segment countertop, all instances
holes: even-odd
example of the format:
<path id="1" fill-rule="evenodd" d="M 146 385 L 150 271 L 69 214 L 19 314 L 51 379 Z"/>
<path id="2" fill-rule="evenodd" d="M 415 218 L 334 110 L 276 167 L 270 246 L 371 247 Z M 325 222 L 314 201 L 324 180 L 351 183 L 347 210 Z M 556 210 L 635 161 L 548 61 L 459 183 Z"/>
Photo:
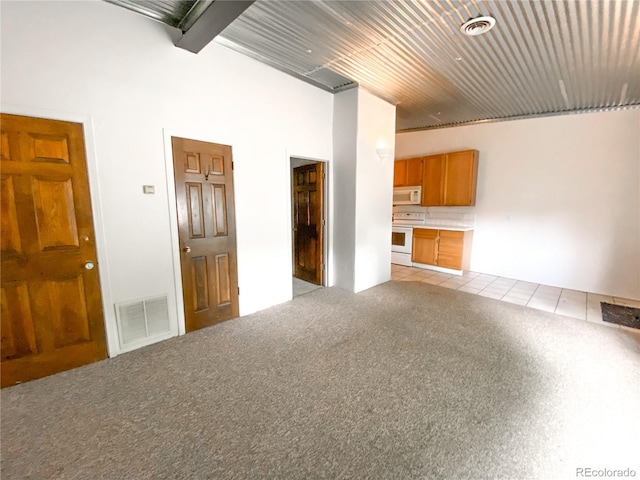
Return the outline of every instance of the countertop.
<path id="1" fill-rule="evenodd" d="M 414 226 L 417 228 L 422 228 L 442 230 L 463 231 L 467 231 L 474 230 L 475 227 L 471 226 L 450 225 L 434 224 L 424 224 L 426 225 Z"/>
<path id="2" fill-rule="evenodd" d="M 456 231 L 470 231 L 476 228 L 472 226 L 448 225 L 435 224 L 413 225 L 407 225 L 397 224 L 393 223 L 392 226 L 395 227 L 421 228 L 426 229 L 447 230 Z"/>

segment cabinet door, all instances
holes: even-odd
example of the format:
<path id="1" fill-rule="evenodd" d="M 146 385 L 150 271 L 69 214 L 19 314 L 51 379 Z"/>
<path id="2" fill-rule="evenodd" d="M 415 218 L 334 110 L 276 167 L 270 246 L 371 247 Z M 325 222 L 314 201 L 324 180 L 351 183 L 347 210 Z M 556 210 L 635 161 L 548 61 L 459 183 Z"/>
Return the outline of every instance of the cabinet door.
<path id="1" fill-rule="evenodd" d="M 421 158 L 414 158 L 406 160 L 406 186 L 418 186 L 422 184 L 423 159 Z"/>
<path id="2" fill-rule="evenodd" d="M 407 160 L 398 160 L 394 162 L 394 187 L 407 186 L 406 182 L 407 172 Z"/>
<path id="3" fill-rule="evenodd" d="M 460 231 L 439 230 L 439 236 L 437 262 L 438 267 L 450 268 L 459 270 L 462 269 L 463 252 L 464 244 L 464 232 Z"/>
<path id="4" fill-rule="evenodd" d="M 448 206 L 470 206 L 475 205 L 477 174 L 478 153 L 475 149 L 466 151 L 450 153 L 445 156 L 443 205 Z"/>
<path id="5" fill-rule="evenodd" d="M 412 261 L 414 262 L 431 265 L 436 265 L 437 254 L 436 256 L 438 231 L 431 229 L 414 228 L 413 232 Z"/>
<path id="6" fill-rule="evenodd" d="M 444 159 L 445 155 L 434 155 L 423 158 L 422 167 L 423 171 L 422 186 L 422 194 L 421 205 L 426 206 L 438 206 L 443 205 L 443 187 Z"/>

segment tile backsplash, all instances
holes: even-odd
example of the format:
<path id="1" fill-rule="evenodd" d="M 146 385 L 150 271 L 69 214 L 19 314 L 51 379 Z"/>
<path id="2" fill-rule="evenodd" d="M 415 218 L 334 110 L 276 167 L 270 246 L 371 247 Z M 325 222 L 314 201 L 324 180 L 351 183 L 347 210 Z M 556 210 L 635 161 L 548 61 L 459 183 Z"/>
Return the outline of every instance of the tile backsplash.
<path id="1" fill-rule="evenodd" d="M 454 227 L 475 227 L 476 218 L 475 207 L 426 207 L 415 205 L 399 205 L 393 207 L 393 213 L 418 212 L 425 212 L 425 225 L 449 226 Z"/>

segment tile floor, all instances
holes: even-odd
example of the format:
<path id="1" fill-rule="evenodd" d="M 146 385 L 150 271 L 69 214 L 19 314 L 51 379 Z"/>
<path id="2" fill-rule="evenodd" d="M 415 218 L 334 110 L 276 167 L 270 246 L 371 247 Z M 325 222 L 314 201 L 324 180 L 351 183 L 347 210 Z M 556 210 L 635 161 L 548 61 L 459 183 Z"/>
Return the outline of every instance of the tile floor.
<path id="1" fill-rule="evenodd" d="M 293 276 L 293 297 L 294 297 L 308 293 L 317 289 L 322 288 L 322 286 L 320 285 L 313 284 L 309 282 L 304 281 Z"/>
<path id="2" fill-rule="evenodd" d="M 421 281 L 429 284 L 436 285 L 541 310 L 627 330 L 635 330 L 602 321 L 600 302 L 604 302 L 640 308 L 640 300 L 627 299 L 543 285 L 507 278 L 471 272 L 467 272 L 461 276 L 437 272 L 429 270 L 392 264 L 392 280 L 401 281 Z"/>

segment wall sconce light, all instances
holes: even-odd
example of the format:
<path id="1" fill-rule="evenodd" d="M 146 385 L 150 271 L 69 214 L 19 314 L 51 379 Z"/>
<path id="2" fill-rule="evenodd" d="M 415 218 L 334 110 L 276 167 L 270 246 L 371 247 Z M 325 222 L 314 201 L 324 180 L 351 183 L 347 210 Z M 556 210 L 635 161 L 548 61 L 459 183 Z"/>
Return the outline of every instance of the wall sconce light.
<path id="1" fill-rule="evenodd" d="M 376 148 L 376 152 L 378 156 L 381 161 L 387 160 L 393 156 L 393 149 L 386 147 Z"/>

